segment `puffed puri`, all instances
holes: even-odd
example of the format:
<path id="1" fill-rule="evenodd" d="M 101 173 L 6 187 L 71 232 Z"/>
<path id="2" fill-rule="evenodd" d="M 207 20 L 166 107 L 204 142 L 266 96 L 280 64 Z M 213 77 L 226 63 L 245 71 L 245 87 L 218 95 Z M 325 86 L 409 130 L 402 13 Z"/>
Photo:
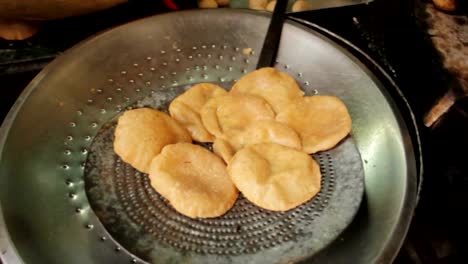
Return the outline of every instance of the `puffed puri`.
<path id="1" fill-rule="evenodd" d="M 118 118 L 117 125 L 114 134 L 115 137 L 113 145 L 115 153 L 124 161 L 141 172 L 148 173 L 150 164 L 155 155 L 160 153 L 162 148 L 167 145 L 182 142 L 191 142 L 192 140 L 186 129 L 168 115 L 160 111 L 148 108 L 140 108 L 126 111 Z"/>
<path id="2" fill-rule="evenodd" d="M 247 146 L 236 153 L 229 163 L 228 168 L 228 172 L 233 182 L 238 189 L 249 201 L 262 208 L 274 211 L 286 211 L 294 208 L 312 199 L 321 190 L 321 174 L 319 165 L 312 157 L 301 151 L 274 143 L 262 143 Z"/>
<path id="3" fill-rule="evenodd" d="M 210 151 L 200 146 L 188 143 L 178 143 L 164 147 L 161 153 L 154 158 L 150 166 L 149 176 L 152 187 L 159 193 L 168 200 L 175 210 L 182 214 L 192 218 L 209 218 L 221 216 L 231 209 L 238 197 L 238 191 L 232 182 L 227 172 L 226 166 L 221 159 Z"/>

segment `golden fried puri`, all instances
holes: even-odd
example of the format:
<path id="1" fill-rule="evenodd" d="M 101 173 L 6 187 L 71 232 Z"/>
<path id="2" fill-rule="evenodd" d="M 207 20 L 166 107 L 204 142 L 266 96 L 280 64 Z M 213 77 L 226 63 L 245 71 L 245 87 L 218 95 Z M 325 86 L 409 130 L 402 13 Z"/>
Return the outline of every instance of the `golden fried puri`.
<path id="1" fill-rule="evenodd" d="M 238 191 L 231 181 L 226 169 L 226 166 L 220 158 L 208 150 L 200 146 L 188 143 L 179 143 L 165 146 L 161 153 L 152 160 L 149 175 L 152 187 L 159 193 L 168 200 L 173 207 L 180 213 L 193 218 L 198 217 L 204 218 L 221 216 L 229 210 L 234 204 L 238 196 Z"/>
<path id="2" fill-rule="evenodd" d="M 237 94 L 241 93 L 246 94 L 253 94 L 261 97 L 267 101 L 276 113 L 280 112 L 288 105 L 294 101 L 301 98 L 304 94 L 294 79 L 289 75 L 274 68 L 266 67 L 255 71 L 248 74 L 239 79 L 234 85 L 230 93 Z"/>
<path id="3" fill-rule="evenodd" d="M 194 140 L 201 142 L 213 142 L 214 138 L 204 127 L 200 116 L 200 111 L 206 102 L 210 99 L 217 96 L 227 94 L 227 91 L 221 87 L 214 84 L 206 83 L 202 83 L 195 85 L 185 92 L 174 99 L 169 106 L 170 115 L 188 130 Z"/>
<path id="4" fill-rule="evenodd" d="M 191 142 L 191 138 L 188 132 L 167 114 L 159 111 L 147 108 L 141 108 L 124 112 L 119 118 L 115 132 L 114 149 L 115 153 L 124 161 L 140 171 L 146 173 L 148 172 L 151 161 L 161 150 L 165 145 L 181 142 Z"/>
<path id="5" fill-rule="evenodd" d="M 285 146 L 301 150 L 301 142 L 300 138 L 296 132 L 285 124 L 272 120 L 260 120 L 255 122 L 254 122 L 248 126 L 243 130 L 233 135 L 229 138 L 227 140 L 232 146 L 235 151 L 237 151 L 248 145 L 256 144 L 261 143 L 276 143 Z"/>
<path id="6" fill-rule="evenodd" d="M 321 187 L 321 175 L 319 166 L 312 158 L 312 157 L 301 151 L 273 143 L 261 143 L 247 146 L 235 154 L 228 166 L 228 172 L 234 184 L 247 199 L 258 206 L 267 209 L 275 211 L 285 211 L 293 208 L 309 200 L 317 194 Z"/>
<path id="7" fill-rule="evenodd" d="M 227 94 L 210 99 L 204 106 L 201 111 L 201 115 L 202 121 L 205 127 L 209 132 L 217 137 L 224 139 L 228 138 L 231 133 L 235 133 L 242 130 L 253 122 L 266 119 L 273 120 L 275 115 L 268 103 L 260 97 L 252 95 L 242 94 Z"/>
<path id="8" fill-rule="evenodd" d="M 301 136 L 303 152 L 304 151 L 310 154 L 332 148 L 351 132 L 352 121 L 346 106 L 339 98 L 332 96 L 308 96 L 291 104 L 276 116 L 276 120 L 285 124 L 292 128 Z"/>
<path id="9" fill-rule="evenodd" d="M 228 164 L 230 160 L 234 155 L 235 153 L 235 151 L 231 145 L 226 141 L 220 138 L 216 138 L 213 144 L 213 152 L 216 154 L 224 160 L 226 164 Z"/>

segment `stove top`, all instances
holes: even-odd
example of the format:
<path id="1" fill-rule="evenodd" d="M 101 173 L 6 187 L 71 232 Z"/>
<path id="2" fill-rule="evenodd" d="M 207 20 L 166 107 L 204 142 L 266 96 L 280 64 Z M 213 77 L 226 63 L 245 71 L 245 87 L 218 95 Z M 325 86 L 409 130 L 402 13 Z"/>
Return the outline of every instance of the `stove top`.
<path id="1" fill-rule="evenodd" d="M 424 117 L 438 100 L 446 94 L 450 83 L 457 81 L 457 75 L 445 67 L 443 58 L 434 46 L 424 18 L 426 4 L 419 1 L 393 0 L 394 1 L 380 0 L 364 6 L 354 6 L 294 14 L 294 16 L 317 24 L 345 38 L 376 60 L 394 79 L 407 98 L 416 116 L 421 136 L 424 164 L 424 177 L 421 198 L 406 241 L 395 263 L 468 263 L 468 255 L 464 251 L 468 246 L 466 238 L 468 218 L 465 213 L 468 209 L 468 168 L 465 155 L 459 154 L 459 150 L 468 149 L 468 98 L 460 98 L 448 111 L 445 115 L 430 127 L 423 125 Z M 27 40 L 21 41 L 10 41 L 0 40 L 0 120 L 2 120 L 20 93 L 41 69 L 62 52 L 86 38 L 101 31 L 135 19 L 160 13 L 170 11 L 161 1 L 131 1 L 122 5 L 103 11 L 83 16 L 44 23 L 38 34 Z"/>

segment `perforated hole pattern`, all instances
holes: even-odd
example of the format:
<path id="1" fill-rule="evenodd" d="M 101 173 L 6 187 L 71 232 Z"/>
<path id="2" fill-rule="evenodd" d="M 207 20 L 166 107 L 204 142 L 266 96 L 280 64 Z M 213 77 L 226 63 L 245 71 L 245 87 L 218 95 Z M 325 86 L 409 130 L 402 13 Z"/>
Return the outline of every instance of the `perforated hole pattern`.
<path id="1" fill-rule="evenodd" d="M 302 231 L 295 223 L 302 222 L 312 223 L 314 217 L 318 215 L 327 204 L 332 188 L 330 180 L 322 181 L 324 188 L 313 200 L 288 212 L 271 212 L 257 207 L 241 196 L 231 210 L 223 216 L 215 219 L 192 219 L 179 214 L 169 205 L 167 201 L 152 189 L 147 176 L 136 172 L 125 163 L 117 161 L 115 180 L 120 201 L 124 205 L 126 213 L 133 221 L 141 226 L 158 240 L 177 248 L 201 253 L 225 255 L 249 253 L 253 253 L 259 250 L 272 247 L 295 238 Z M 327 168 L 327 164 L 332 164 L 328 156 L 320 153 L 319 157 L 323 160 L 321 168 L 323 174 L 332 175 L 332 168 Z"/>
<path id="2" fill-rule="evenodd" d="M 286 212 L 273 212 L 257 207 L 241 196 L 230 211 L 221 217 L 205 219 L 193 219 L 180 214 L 174 210 L 170 204 L 151 187 L 149 178 L 121 160 L 115 154 L 111 154 L 114 128 L 103 131 L 96 139 L 96 144 L 100 145 L 99 150 L 109 152 L 104 156 L 113 156 L 114 160 L 112 167 L 105 166 L 107 171 L 102 174 L 111 177 L 106 180 L 106 184 L 115 187 L 118 203 L 122 205 L 125 215 L 134 223 L 157 240 L 180 250 L 206 254 L 231 255 L 253 253 L 263 249 L 269 248 L 294 239 L 298 235 L 303 235 L 301 227 L 305 224 L 312 224 L 314 220 L 327 205 L 333 191 L 334 183 L 333 163 L 329 154 L 325 153 L 316 154 L 314 158 L 320 163 L 322 178 L 322 189 L 312 200 L 296 208 Z M 115 218 L 101 218 L 105 225 L 115 224 Z M 92 155 L 89 164 L 100 164 L 99 157 Z M 92 181 L 100 181 L 95 177 Z M 98 155 L 103 156 L 102 152 Z M 90 198 L 94 198 L 92 194 Z"/>

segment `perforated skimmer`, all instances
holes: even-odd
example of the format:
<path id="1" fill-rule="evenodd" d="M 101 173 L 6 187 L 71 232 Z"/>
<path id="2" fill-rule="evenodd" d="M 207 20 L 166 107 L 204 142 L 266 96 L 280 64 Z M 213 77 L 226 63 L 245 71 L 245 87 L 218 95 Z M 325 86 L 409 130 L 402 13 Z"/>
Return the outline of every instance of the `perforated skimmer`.
<path id="1" fill-rule="evenodd" d="M 363 193 L 363 173 L 360 157 L 351 139 L 346 140 L 333 150 L 316 154 L 315 159 L 320 163 L 322 175 L 322 189 L 316 197 L 307 203 L 287 212 L 273 212 L 259 208 L 241 196 L 230 211 L 221 217 L 209 219 L 191 219 L 176 212 L 163 197 L 156 193 L 150 184 L 148 176 L 138 172 L 129 165 L 120 160 L 113 150 L 115 124 L 110 123 L 102 128 L 91 145 L 84 175 L 87 194 L 92 207 L 105 227 L 116 240 L 133 253 L 145 260 L 156 263 L 172 260 L 177 262 L 184 258 L 189 258 L 191 263 L 213 263 L 214 261 L 224 263 L 265 263 L 282 262 L 311 255 L 332 241 L 347 226 L 358 207 Z M 155 90 L 149 97 L 142 100 L 135 107 L 147 106 L 166 111 L 169 103 L 173 98 L 192 85 L 187 85 Z M 222 64 L 221 67 L 233 67 Z"/>
<path id="2" fill-rule="evenodd" d="M 113 152 L 112 145 L 116 117 L 126 109 L 148 106 L 166 111 L 171 100 L 195 83 L 214 82 L 228 88 L 241 76 L 255 69 L 258 54 L 269 22 L 267 14 L 237 10 L 200 10 L 161 15 L 133 22 L 101 34 L 79 45 L 58 58 L 36 77 L 17 103 L 2 127 L 0 194 L 2 209 L 0 244 L 4 261 L 35 263 L 282 263 L 301 261 L 344 263 L 351 257 L 359 263 L 373 262 L 387 246 L 386 240 L 397 228 L 398 217 L 407 188 L 406 181 L 414 171 L 411 142 L 405 141 L 406 128 L 391 100 L 379 81 L 352 55 L 317 32 L 291 21 L 285 24 L 276 67 L 291 74 L 308 95 L 323 94 L 339 96 L 347 105 L 353 120 L 353 134 L 331 150 L 313 155 L 320 165 L 323 178 L 321 191 L 314 199 L 288 212 L 272 212 L 256 207 L 241 196 L 226 216 L 209 219 L 192 219 L 179 214 L 150 186 L 148 177 L 121 161 Z M 342 232 L 353 219 L 361 202 L 365 178 L 367 211 L 356 219 L 359 231 Z M 253 49 L 253 54 L 246 53 L 246 48 Z"/>

